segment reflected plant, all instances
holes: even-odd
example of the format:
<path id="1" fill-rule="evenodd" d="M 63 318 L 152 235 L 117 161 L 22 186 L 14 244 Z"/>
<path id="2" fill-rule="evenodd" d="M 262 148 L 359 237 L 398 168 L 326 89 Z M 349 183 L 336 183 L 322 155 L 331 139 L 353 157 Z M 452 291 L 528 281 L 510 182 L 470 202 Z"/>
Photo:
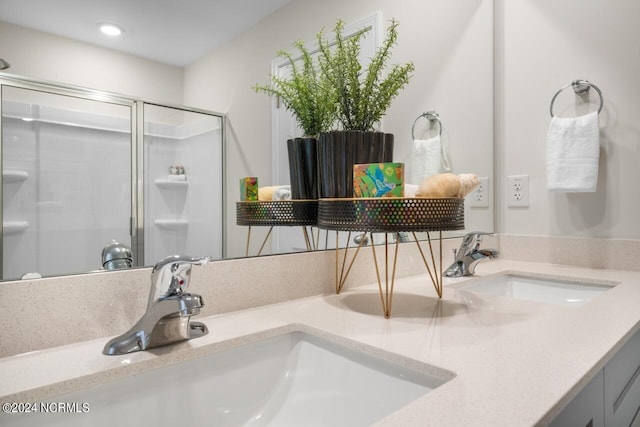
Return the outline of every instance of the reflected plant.
<path id="1" fill-rule="evenodd" d="M 294 116 L 305 137 L 316 137 L 322 132 L 330 130 L 335 122 L 337 110 L 337 100 L 336 91 L 329 80 L 327 75 L 322 72 L 313 56 L 305 46 L 304 42 L 298 40 L 293 45 L 299 52 L 299 57 L 294 57 L 291 53 L 284 51 L 278 51 L 278 57 L 286 58 L 291 68 L 291 76 L 286 78 L 271 74 L 271 86 L 257 84 L 252 88 L 258 93 L 265 93 L 271 96 L 276 96 Z"/>

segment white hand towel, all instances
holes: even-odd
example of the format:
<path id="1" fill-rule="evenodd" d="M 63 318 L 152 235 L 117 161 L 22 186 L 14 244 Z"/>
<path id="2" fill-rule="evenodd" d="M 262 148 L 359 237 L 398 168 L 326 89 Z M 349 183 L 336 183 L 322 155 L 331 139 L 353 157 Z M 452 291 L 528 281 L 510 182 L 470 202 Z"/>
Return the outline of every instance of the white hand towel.
<path id="1" fill-rule="evenodd" d="M 412 198 L 416 197 L 416 193 L 420 185 L 404 183 L 404 196 L 408 198 Z"/>
<path id="2" fill-rule="evenodd" d="M 418 184 L 428 177 L 438 173 L 450 171 L 449 164 L 440 136 L 436 136 L 427 140 L 418 139 L 414 140 L 411 155 L 411 183 Z"/>
<path id="3" fill-rule="evenodd" d="M 292 195 L 291 194 L 291 189 L 290 185 L 285 185 L 279 187 L 274 191 L 272 199 L 278 201 L 291 200 Z"/>
<path id="4" fill-rule="evenodd" d="M 564 192 L 595 192 L 597 184 L 599 154 L 600 150 L 599 141 L 599 128 L 598 111 L 586 115 L 574 118 L 562 118 L 552 117 L 548 131 L 546 152 L 547 162 L 547 187 L 549 191 Z"/>

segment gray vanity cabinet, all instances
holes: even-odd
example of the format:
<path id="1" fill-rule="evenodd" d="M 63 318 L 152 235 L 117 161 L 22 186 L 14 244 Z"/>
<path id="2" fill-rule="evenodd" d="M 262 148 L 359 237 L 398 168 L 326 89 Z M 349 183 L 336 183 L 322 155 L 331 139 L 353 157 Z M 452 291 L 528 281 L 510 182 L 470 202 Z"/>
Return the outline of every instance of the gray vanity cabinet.
<path id="1" fill-rule="evenodd" d="M 640 372 L 640 332 L 636 332 L 634 336 L 622 347 L 606 365 L 604 369 L 604 384 L 605 418 L 607 426 L 617 427 L 640 426 L 640 384 L 639 376 Z"/>
<path id="2" fill-rule="evenodd" d="M 605 421 L 603 401 L 604 379 L 603 369 L 598 372 L 598 373 L 587 385 L 551 423 L 549 427 L 601 427 L 606 426 Z"/>
<path id="3" fill-rule="evenodd" d="M 613 427 L 640 427 L 640 332 L 636 332 L 632 338 L 621 348 L 605 366 L 549 425 L 553 427 L 596 427 L 600 426 Z"/>

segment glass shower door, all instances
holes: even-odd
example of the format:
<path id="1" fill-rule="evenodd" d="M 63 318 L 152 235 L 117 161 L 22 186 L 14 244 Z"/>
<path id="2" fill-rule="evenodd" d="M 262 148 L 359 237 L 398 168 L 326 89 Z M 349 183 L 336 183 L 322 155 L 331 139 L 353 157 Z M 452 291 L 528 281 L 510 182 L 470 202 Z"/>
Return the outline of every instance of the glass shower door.
<path id="1" fill-rule="evenodd" d="M 113 102 L 105 102 L 3 84 L 2 92 L 2 279 L 16 279 L 26 273 L 35 272 L 45 276 L 74 272 L 83 272 L 101 269 L 101 249 L 113 240 L 131 246 L 132 188 L 132 105 Z"/>
<path id="2" fill-rule="evenodd" d="M 142 168 L 144 172 L 144 251 L 146 264 L 151 264 L 168 255 L 210 256 L 220 260 L 223 255 L 223 208 L 222 204 L 223 172 L 222 118 L 212 114 L 144 103 L 144 164 Z"/>

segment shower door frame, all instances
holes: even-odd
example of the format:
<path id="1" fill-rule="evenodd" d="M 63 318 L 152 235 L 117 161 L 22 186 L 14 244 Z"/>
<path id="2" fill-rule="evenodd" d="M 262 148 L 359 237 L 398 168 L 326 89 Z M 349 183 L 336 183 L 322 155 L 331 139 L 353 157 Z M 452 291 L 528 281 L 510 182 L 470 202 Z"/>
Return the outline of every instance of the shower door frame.
<path id="1" fill-rule="evenodd" d="M 226 115 L 221 113 L 180 105 L 153 101 L 140 98 L 66 84 L 7 74 L 0 72 L 0 119 L 3 115 L 2 98 L 2 87 L 11 87 L 88 100 L 101 102 L 129 107 L 130 111 L 131 137 L 131 212 L 129 222 L 129 232 L 131 239 L 131 249 L 133 254 L 135 267 L 143 267 L 149 262 L 144 259 L 144 215 L 145 211 L 144 200 L 144 104 L 153 105 L 219 117 L 221 129 L 222 186 L 223 192 L 226 187 Z M 222 196 L 221 235 L 222 258 L 226 257 L 226 199 Z M 0 227 L 0 281 L 14 279 L 2 279 L 4 272 L 4 227 Z M 4 215 L 3 188 L 3 180 L 0 176 L 0 223 L 2 223 Z M 2 136 L 2 120 L 0 120 L 0 169 L 3 169 Z M 82 274 L 87 272 L 81 271 L 73 271 L 44 276 L 48 277 L 72 274 Z"/>
<path id="2" fill-rule="evenodd" d="M 145 134 L 144 129 L 145 124 L 144 109 L 145 105 L 169 108 L 189 112 L 203 114 L 220 118 L 221 150 L 221 199 L 221 253 L 222 259 L 226 259 L 227 255 L 227 247 L 226 243 L 227 235 L 227 231 L 226 222 L 227 218 L 226 208 L 227 204 L 225 195 L 226 189 L 227 164 L 226 159 L 226 114 L 206 110 L 197 108 L 167 103 L 162 103 L 139 99 L 135 101 L 137 112 L 137 161 L 136 169 L 138 184 L 137 182 L 138 199 L 135 225 L 136 223 L 135 235 L 136 247 L 139 252 L 139 259 L 145 261 L 145 215 L 144 190 L 145 186 L 144 171 L 144 138 Z"/>

